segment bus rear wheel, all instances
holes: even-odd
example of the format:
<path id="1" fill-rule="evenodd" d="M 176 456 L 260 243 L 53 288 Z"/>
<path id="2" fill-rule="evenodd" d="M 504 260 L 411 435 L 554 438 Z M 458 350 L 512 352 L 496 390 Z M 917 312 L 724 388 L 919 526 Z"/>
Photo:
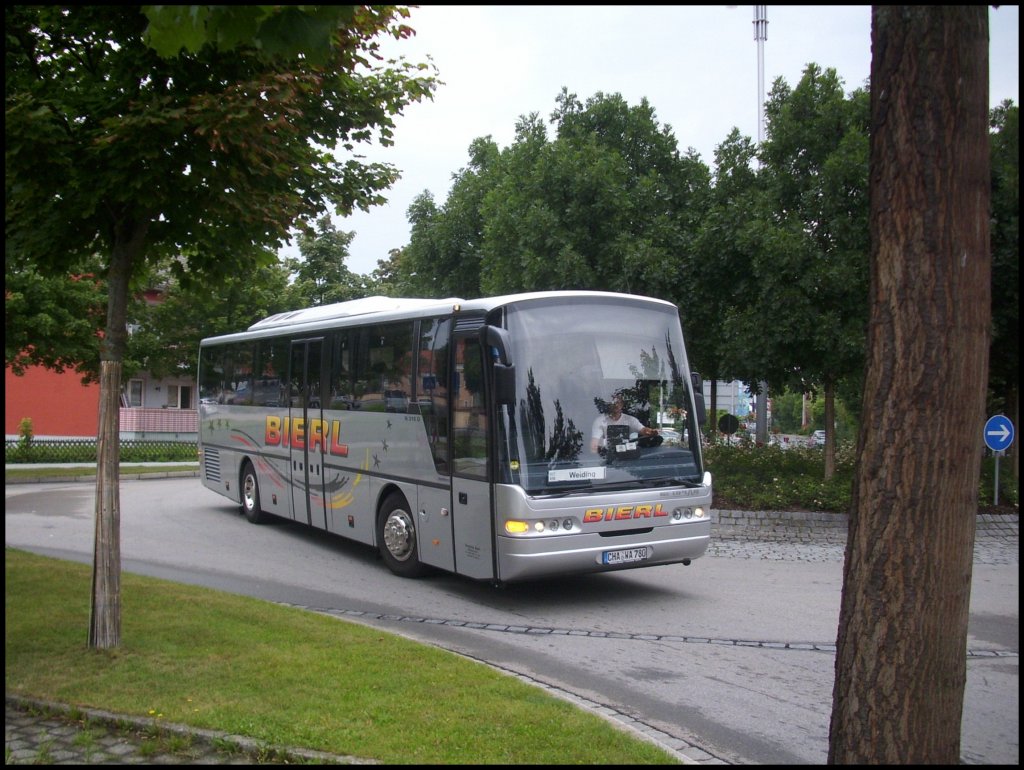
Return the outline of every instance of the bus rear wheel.
<path id="1" fill-rule="evenodd" d="M 378 547 L 385 564 L 393 573 L 402 577 L 419 577 L 425 573 L 425 566 L 419 561 L 417 553 L 416 530 L 414 516 L 403 495 L 394 492 L 386 498 L 378 516 Z"/>
<path id="2" fill-rule="evenodd" d="M 241 479 L 241 502 L 242 512 L 251 523 L 256 524 L 264 523 L 268 517 L 262 509 L 259 490 L 258 480 L 251 462 L 247 460 L 244 464 Z"/>

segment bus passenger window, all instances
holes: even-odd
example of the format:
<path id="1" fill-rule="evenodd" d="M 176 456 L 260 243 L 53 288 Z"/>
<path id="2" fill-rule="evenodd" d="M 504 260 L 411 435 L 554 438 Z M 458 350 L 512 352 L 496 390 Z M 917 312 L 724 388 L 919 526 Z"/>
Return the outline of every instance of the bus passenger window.
<path id="1" fill-rule="evenodd" d="M 351 409 L 353 401 L 352 368 L 352 334 L 348 331 L 338 331 L 334 338 L 329 381 L 330 394 L 329 409 Z"/>
<path id="2" fill-rule="evenodd" d="M 393 324 L 382 324 L 368 327 L 359 331 L 359 346 L 354 367 L 354 408 L 370 411 L 406 412 L 411 387 L 412 363 L 412 322 Z"/>
<path id="3" fill-rule="evenodd" d="M 452 407 L 453 415 L 453 470 L 457 475 L 487 479 L 487 416 L 483 395 L 484 366 L 481 347 L 477 338 L 466 338 L 457 340 L 455 358 L 455 371 L 453 375 L 454 403 Z"/>
<path id="4" fill-rule="evenodd" d="M 420 365 L 417 400 L 417 405 L 424 424 L 436 469 L 440 473 L 447 474 L 449 470 L 448 412 L 448 389 L 447 382 L 448 360 L 448 340 L 450 323 L 448 319 L 435 319 L 421 322 L 421 331 L 418 349 Z"/>
<path id="5" fill-rule="evenodd" d="M 264 339 L 258 343 L 258 359 L 254 374 L 253 405 L 257 406 L 276 407 L 285 403 L 284 380 L 287 375 L 289 341 L 285 339 Z"/>

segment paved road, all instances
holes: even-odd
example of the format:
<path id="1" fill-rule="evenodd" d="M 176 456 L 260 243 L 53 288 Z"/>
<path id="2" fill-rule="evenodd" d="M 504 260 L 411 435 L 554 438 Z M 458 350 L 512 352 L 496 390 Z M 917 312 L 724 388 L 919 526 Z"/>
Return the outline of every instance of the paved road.
<path id="1" fill-rule="evenodd" d="M 708 556 L 689 567 L 657 568 L 535 585 L 501 592 L 450 575 L 408 582 L 386 573 L 369 550 L 288 524 L 251 528 L 219 497 L 194 490 L 187 481 L 171 481 L 122 484 L 124 569 L 176 579 L 176 556 L 150 546 L 176 541 L 201 583 L 326 612 L 446 646 L 531 680 L 646 735 L 687 761 L 710 764 L 754 762 L 814 763 L 824 760 L 845 529 L 833 525 L 835 517 L 717 512 L 716 535 Z M 1016 518 L 979 521 L 964 724 L 964 761 L 974 763 L 1018 762 L 1018 526 Z M 9 544 L 79 548 L 78 559 L 91 557 L 91 487 L 82 484 L 7 488 L 6 537 Z M 224 552 L 215 545 L 229 537 L 244 553 L 266 553 L 267 571 L 254 592 L 253 581 L 242 577 L 252 564 L 224 565 Z M 363 602 L 341 588 L 357 580 L 380 595 Z M 303 564 L 303 575 L 287 575 L 297 562 Z M 189 542 L 179 539 L 197 531 L 204 536 Z M 220 569 L 200 568 L 210 557 Z"/>

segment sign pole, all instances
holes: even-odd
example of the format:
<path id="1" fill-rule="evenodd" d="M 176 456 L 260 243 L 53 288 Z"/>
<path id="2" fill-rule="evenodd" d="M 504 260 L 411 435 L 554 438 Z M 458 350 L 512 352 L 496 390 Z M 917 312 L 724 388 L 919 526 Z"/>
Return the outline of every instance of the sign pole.
<path id="1" fill-rule="evenodd" d="M 1000 452 L 995 452 L 995 487 L 992 491 L 992 505 L 999 505 L 999 457 L 1003 454 Z"/>

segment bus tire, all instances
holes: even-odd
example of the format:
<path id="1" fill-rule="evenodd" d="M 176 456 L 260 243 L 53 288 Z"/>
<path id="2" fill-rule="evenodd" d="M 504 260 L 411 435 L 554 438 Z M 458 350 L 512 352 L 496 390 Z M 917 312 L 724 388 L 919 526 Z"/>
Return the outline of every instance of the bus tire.
<path id="1" fill-rule="evenodd" d="M 414 515 L 403 495 L 397 492 L 389 495 L 384 501 L 377 518 L 377 534 L 379 551 L 388 569 L 398 576 L 411 578 L 422 576 L 425 572 L 425 566 L 418 560 L 416 533 L 416 525 Z"/>
<path id="2" fill-rule="evenodd" d="M 258 479 L 250 460 L 246 460 L 243 465 L 240 484 L 241 500 L 241 509 L 248 521 L 254 524 L 261 524 L 266 522 L 268 517 L 261 507 Z"/>

